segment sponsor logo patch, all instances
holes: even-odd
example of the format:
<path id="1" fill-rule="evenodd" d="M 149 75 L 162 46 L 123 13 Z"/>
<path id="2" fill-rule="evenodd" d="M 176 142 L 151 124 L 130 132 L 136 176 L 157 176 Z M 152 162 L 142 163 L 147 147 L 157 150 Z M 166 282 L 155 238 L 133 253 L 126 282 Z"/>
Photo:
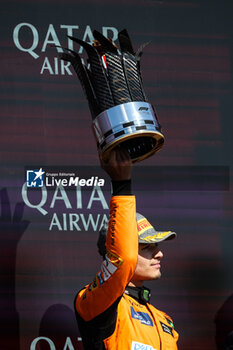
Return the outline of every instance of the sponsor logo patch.
<path id="1" fill-rule="evenodd" d="M 158 350 L 154 348 L 150 345 L 145 344 L 138 342 L 133 341 L 131 346 L 131 350 Z"/>
<path id="2" fill-rule="evenodd" d="M 104 281 L 108 280 L 111 276 L 111 275 L 106 266 L 105 262 L 103 262 L 101 266 L 101 269 Z"/>
<path id="3" fill-rule="evenodd" d="M 109 261 L 110 262 L 116 267 L 118 268 L 123 262 L 123 260 L 115 254 L 109 251 L 107 253 L 107 257 Z"/>
<path id="4" fill-rule="evenodd" d="M 160 321 L 163 331 L 171 335 L 172 337 L 173 335 L 173 328 L 165 324 Z"/>
<path id="5" fill-rule="evenodd" d="M 98 288 L 98 284 L 97 277 L 95 277 L 94 281 L 93 279 L 91 290 L 93 290 L 97 288 Z"/>
<path id="6" fill-rule="evenodd" d="M 105 264 L 109 272 L 112 274 L 117 270 L 117 267 L 111 262 L 107 256 L 106 257 Z"/>
<path id="7" fill-rule="evenodd" d="M 105 281 L 113 275 L 114 273 L 117 269 L 117 268 L 110 260 L 106 255 L 106 260 L 104 261 L 103 262 L 101 266 L 101 270 L 103 277 L 104 281 Z"/>
<path id="8" fill-rule="evenodd" d="M 102 272 L 99 272 L 97 275 L 98 281 L 100 286 L 101 285 L 104 283 L 104 280 L 102 276 Z"/>
<path id="9" fill-rule="evenodd" d="M 138 232 L 139 236 L 147 230 L 154 227 L 152 227 L 152 226 L 146 218 L 144 218 L 142 219 L 137 222 Z"/>
<path id="10" fill-rule="evenodd" d="M 98 280 L 97 276 L 96 276 L 93 281 L 93 282 L 89 284 L 88 289 L 88 291 L 92 291 L 96 289 L 96 287 L 97 289 L 99 285 L 98 284 Z"/>
<path id="11" fill-rule="evenodd" d="M 131 305 L 131 317 L 140 321 L 140 323 L 148 326 L 153 326 L 153 322 L 151 318 L 148 313 L 143 312 L 139 312 L 135 311 L 133 307 Z"/>

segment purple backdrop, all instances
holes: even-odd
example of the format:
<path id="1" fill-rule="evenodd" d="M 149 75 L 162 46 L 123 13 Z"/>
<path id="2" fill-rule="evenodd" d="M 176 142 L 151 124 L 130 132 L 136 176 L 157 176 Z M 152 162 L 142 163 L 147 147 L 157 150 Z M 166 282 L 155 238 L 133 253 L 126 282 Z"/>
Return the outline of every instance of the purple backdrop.
<path id="1" fill-rule="evenodd" d="M 100 263 L 96 247 L 97 233 L 102 221 L 107 218 L 110 189 L 108 181 L 99 167 L 95 142 L 91 130 L 91 119 L 85 98 L 77 78 L 70 67 L 61 63 L 58 58 L 59 49 L 52 48 L 53 44 L 71 47 L 66 35 L 72 34 L 88 42 L 92 40 L 92 30 L 96 29 L 115 39 L 118 31 L 127 27 L 136 48 L 149 41 L 142 58 L 142 72 L 145 90 L 150 102 L 156 107 L 166 142 L 162 152 L 135 166 L 133 178 L 138 212 L 142 211 L 157 228 L 175 230 L 178 234 L 178 240 L 164 244 L 164 260 L 161 280 L 149 284 L 154 305 L 170 314 L 180 335 L 179 348 L 185 350 L 209 350 L 220 349 L 227 332 L 233 330 L 232 309 L 233 262 L 232 257 L 233 236 L 232 203 L 232 113 L 233 109 L 232 90 L 232 5 L 230 1 L 174 1 L 170 0 L 98 1 L 49 0 L 19 1 L 8 0 L 1 3 L 1 121 L 1 215 L 0 222 L 1 244 L 0 264 L 1 268 L 1 322 L 1 350 L 82 349 L 73 311 L 73 300 L 77 291 L 92 279 Z M 59 190 L 54 187 L 43 189 L 26 189 L 26 170 L 41 168 L 50 171 L 74 171 L 82 178 L 99 177 L 106 181 L 97 191 L 93 186 Z M 84 54 L 75 46 L 84 59 Z"/>

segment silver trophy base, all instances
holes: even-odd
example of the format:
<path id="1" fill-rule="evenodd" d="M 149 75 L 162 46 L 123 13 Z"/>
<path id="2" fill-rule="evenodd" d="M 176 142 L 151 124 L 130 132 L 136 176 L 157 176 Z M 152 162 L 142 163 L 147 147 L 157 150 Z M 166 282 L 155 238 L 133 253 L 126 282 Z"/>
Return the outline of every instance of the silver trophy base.
<path id="1" fill-rule="evenodd" d="M 133 162 L 137 162 L 147 158 L 160 150 L 164 142 L 164 137 L 160 130 L 160 128 L 152 106 L 146 102 L 129 102 L 127 103 L 115 106 L 99 114 L 93 121 L 93 130 L 97 141 L 97 145 L 100 155 L 103 159 L 107 159 L 111 150 L 120 144 L 127 149 Z"/>

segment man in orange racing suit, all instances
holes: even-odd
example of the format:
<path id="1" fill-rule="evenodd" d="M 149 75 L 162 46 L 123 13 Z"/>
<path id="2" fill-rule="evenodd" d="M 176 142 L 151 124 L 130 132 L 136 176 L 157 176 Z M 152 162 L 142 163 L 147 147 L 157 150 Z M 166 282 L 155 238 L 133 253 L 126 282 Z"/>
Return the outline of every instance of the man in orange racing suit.
<path id="1" fill-rule="evenodd" d="M 161 276 L 160 267 L 160 262 L 163 256 L 162 252 L 158 248 L 158 242 L 175 237 L 175 233 L 170 231 L 164 232 L 156 232 L 146 218 L 136 212 L 135 198 L 131 193 L 131 175 L 132 165 L 127 151 L 119 149 L 111 152 L 109 160 L 102 163 L 102 167 L 111 176 L 113 193 L 110 205 L 110 217 L 106 242 L 106 249 L 105 253 L 101 243 L 101 235 L 99 241 L 99 251 L 106 254 L 100 270 L 91 283 L 79 292 L 75 300 L 75 307 L 76 315 L 85 350 L 109 349 L 114 350 L 177 350 L 178 333 L 174 329 L 173 321 L 168 315 L 158 310 L 149 303 L 150 291 L 143 286 L 143 281 L 157 279 Z M 104 227 L 101 234 L 103 239 L 104 233 Z"/>

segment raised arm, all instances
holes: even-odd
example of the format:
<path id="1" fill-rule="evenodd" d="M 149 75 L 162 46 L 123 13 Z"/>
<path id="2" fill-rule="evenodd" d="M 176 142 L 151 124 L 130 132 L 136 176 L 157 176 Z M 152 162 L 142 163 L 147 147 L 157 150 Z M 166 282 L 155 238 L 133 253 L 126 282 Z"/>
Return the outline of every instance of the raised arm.
<path id="1" fill-rule="evenodd" d="M 76 300 L 76 311 L 85 321 L 89 321 L 100 315 L 114 304 L 114 303 L 123 293 L 128 283 L 132 277 L 137 263 L 138 247 L 138 240 L 136 220 L 136 210 L 135 197 L 130 194 L 130 182 L 132 167 L 132 163 L 128 154 L 125 150 L 119 148 L 115 151 L 111 151 L 110 158 L 106 162 L 101 161 L 101 166 L 109 175 L 112 180 L 113 190 L 113 196 L 110 203 L 110 217 L 106 245 L 107 254 L 105 259 L 102 264 L 101 269 L 97 274 L 94 280 L 79 293 Z"/>

